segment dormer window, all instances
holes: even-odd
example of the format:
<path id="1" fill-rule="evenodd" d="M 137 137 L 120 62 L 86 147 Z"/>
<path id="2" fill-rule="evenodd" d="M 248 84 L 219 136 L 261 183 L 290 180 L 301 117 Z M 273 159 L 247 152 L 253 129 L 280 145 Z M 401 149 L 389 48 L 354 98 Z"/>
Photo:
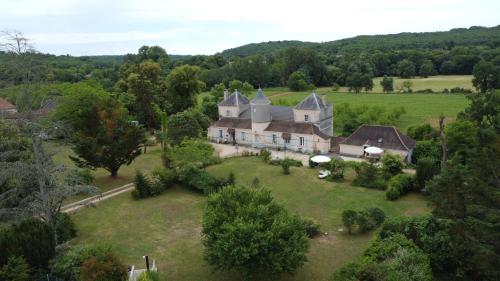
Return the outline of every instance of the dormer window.
<path id="1" fill-rule="evenodd" d="M 231 115 L 231 111 L 230 110 L 226 110 L 226 117 L 230 117 Z"/>
<path id="2" fill-rule="evenodd" d="M 304 116 L 304 121 L 307 122 L 309 121 L 309 116 L 310 115 L 306 114 Z"/>

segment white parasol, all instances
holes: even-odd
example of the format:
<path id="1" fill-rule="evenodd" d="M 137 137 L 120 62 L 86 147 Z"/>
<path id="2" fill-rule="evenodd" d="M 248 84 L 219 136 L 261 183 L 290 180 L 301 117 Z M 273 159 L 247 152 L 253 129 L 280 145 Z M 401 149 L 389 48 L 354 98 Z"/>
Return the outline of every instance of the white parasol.
<path id="1" fill-rule="evenodd" d="M 317 155 L 313 157 L 312 156 L 311 161 L 312 161 L 316 163 L 326 163 L 331 161 L 331 158 L 327 156 L 321 155 Z"/>
<path id="2" fill-rule="evenodd" d="M 382 154 L 384 150 L 378 147 L 371 146 L 373 147 L 368 147 L 364 149 L 364 151 L 370 154 Z"/>

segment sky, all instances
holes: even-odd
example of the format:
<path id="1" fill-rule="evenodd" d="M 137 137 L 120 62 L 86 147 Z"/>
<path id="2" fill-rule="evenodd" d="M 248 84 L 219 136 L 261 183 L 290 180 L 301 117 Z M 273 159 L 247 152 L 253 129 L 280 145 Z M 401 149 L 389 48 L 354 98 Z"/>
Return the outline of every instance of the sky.
<path id="1" fill-rule="evenodd" d="M 500 0 L 351 0 L 347 1 L 329 0 L 276 1 L 270 0 L 175 0 L 36 0 L 0 0 L 0 31 L 18 30 L 31 40 L 38 51 L 60 55 L 119 55 L 127 53 L 136 53 L 138 48 L 144 45 L 160 45 L 170 54 L 211 54 L 249 43 L 282 40 L 297 40 L 317 42 L 330 41 L 360 35 L 385 34 L 408 32 L 444 31 L 454 28 L 475 26 L 495 26 L 500 24 Z"/>

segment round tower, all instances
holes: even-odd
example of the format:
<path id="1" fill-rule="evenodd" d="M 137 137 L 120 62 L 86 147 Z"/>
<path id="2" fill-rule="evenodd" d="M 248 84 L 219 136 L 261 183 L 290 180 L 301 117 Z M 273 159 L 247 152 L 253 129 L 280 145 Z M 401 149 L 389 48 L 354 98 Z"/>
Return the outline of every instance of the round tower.
<path id="1" fill-rule="evenodd" d="M 251 115 L 252 123 L 267 123 L 271 122 L 271 108 L 270 101 L 264 94 L 260 87 L 255 98 L 250 101 L 251 109 Z"/>

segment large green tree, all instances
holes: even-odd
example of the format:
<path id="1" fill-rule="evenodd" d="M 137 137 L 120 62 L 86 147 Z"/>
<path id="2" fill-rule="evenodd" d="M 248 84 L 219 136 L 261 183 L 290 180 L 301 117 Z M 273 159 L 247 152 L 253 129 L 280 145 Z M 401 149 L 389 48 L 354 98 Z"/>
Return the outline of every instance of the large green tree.
<path id="1" fill-rule="evenodd" d="M 167 124 L 167 134 L 168 142 L 173 145 L 177 145 L 181 143 L 185 138 L 197 138 L 201 137 L 210 124 L 210 119 L 205 115 L 197 111 L 193 110 L 188 110 L 183 112 L 179 112 L 173 115 L 169 116 Z"/>
<path id="2" fill-rule="evenodd" d="M 492 105 L 488 103 L 495 99 L 496 93 L 489 91 L 480 96 L 472 95 L 472 104 L 459 116 L 461 120 L 447 127 L 445 140 L 447 144 L 449 159 L 446 163 L 441 163 L 442 171 L 426 185 L 431 193 L 431 201 L 434 207 L 433 214 L 437 217 L 449 221 L 450 225 L 449 233 L 456 245 L 455 264 L 454 268 L 447 271 L 457 280 L 496 280 L 500 266 L 500 236 L 498 230 L 500 219 L 500 182 L 499 178 L 500 164 L 500 131 L 497 125 L 499 116 L 498 104 Z"/>
<path id="3" fill-rule="evenodd" d="M 247 278 L 262 278 L 276 275 L 282 273 L 294 273 L 306 260 L 306 253 L 309 247 L 309 243 L 302 220 L 295 216 L 290 216 L 284 207 L 275 202 L 272 197 L 270 191 L 263 189 L 251 189 L 243 187 L 228 186 L 220 191 L 209 196 L 203 217 L 203 235 L 204 255 L 209 264 L 220 270 L 237 270 Z"/>
<path id="4" fill-rule="evenodd" d="M 128 92 L 131 95 L 135 96 L 135 105 L 131 108 L 139 122 L 149 129 L 157 128 L 159 124 L 159 119 L 157 111 L 155 108 L 156 105 L 165 106 L 166 102 L 162 94 L 162 90 L 160 78 L 161 69 L 160 64 L 150 61 L 145 61 L 134 68 L 128 76 L 126 81 Z"/>
<path id="5" fill-rule="evenodd" d="M 74 151 L 78 157 L 71 157 L 79 166 L 93 168 L 103 168 L 110 172 L 112 177 L 116 177 L 119 169 L 124 164 L 129 165 L 141 152 L 141 146 L 145 140 L 145 133 L 143 128 L 132 123 L 127 111 L 122 105 L 111 96 L 105 92 L 84 92 L 68 95 L 62 100 L 57 109 L 56 118 L 66 123 L 69 127 L 71 133 L 70 140 Z"/>
<path id="6" fill-rule="evenodd" d="M 199 67 L 187 65 L 182 65 L 172 70 L 166 79 L 167 97 L 169 105 L 167 110 L 169 114 L 174 114 L 185 110 L 195 105 L 195 95 L 205 88 L 205 83 L 199 79 L 200 69 Z"/>
<path id="7" fill-rule="evenodd" d="M 491 62 L 486 61 L 482 60 L 475 65 L 472 72 L 473 76 L 474 76 L 472 82 L 475 88 L 480 92 L 484 93 L 489 90 L 496 89 L 500 88 L 500 66 L 496 66 Z"/>

